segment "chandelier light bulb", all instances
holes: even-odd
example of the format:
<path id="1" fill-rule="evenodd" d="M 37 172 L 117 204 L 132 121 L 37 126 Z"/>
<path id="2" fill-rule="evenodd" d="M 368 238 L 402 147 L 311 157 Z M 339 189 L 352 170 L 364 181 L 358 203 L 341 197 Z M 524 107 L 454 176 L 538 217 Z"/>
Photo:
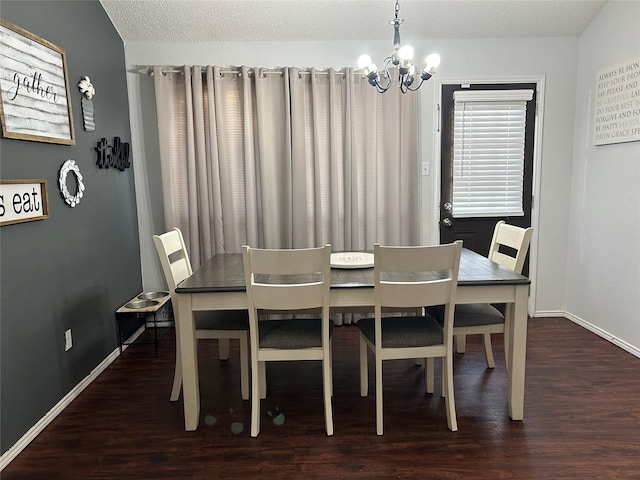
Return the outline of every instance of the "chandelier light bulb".
<path id="1" fill-rule="evenodd" d="M 432 53 L 426 57 L 426 64 L 424 70 L 428 73 L 433 74 L 438 67 L 440 63 L 440 56 L 436 53 Z"/>
<path id="2" fill-rule="evenodd" d="M 366 54 L 362 54 L 358 59 L 357 63 L 358 67 L 362 69 L 365 68 L 369 67 L 372 63 L 372 59 L 370 55 Z"/>
<path id="3" fill-rule="evenodd" d="M 401 47 L 398 53 L 399 58 L 403 61 L 404 61 L 408 62 L 412 60 L 414 54 L 414 50 L 412 46 L 408 45 L 404 45 L 406 46 Z"/>

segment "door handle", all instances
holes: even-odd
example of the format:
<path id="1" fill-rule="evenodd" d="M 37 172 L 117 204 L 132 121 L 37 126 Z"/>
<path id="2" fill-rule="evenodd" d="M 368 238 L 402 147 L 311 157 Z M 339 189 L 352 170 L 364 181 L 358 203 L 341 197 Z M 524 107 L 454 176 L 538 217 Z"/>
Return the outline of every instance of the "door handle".
<path id="1" fill-rule="evenodd" d="M 442 224 L 446 227 L 450 228 L 452 226 L 452 222 L 450 218 L 445 218 L 442 220 Z"/>
<path id="2" fill-rule="evenodd" d="M 447 202 L 443 204 L 443 206 L 444 210 L 449 211 L 453 210 L 452 209 L 452 204 L 449 202 Z"/>

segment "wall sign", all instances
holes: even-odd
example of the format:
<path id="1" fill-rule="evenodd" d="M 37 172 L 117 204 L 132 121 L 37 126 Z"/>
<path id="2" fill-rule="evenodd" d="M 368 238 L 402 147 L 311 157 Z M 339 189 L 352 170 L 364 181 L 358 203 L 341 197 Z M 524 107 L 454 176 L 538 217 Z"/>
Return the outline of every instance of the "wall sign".
<path id="1" fill-rule="evenodd" d="M 112 146 L 109 146 L 106 138 L 102 138 L 97 144 L 95 148 L 97 155 L 97 159 L 96 164 L 102 169 L 111 167 L 123 171 L 130 166 L 130 144 L 127 142 L 121 142 L 120 137 L 114 137 Z"/>
<path id="2" fill-rule="evenodd" d="M 634 141 L 640 140 L 640 56 L 618 65 L 611 66 L 598 71 L 596 77 L 595 100 L 595 111 L 593 129 L 593 145 L 601 145 Z"/>
<path id="3" fill-rule="evenodd" d="M 45 219 L 49 217 L 47 186 L 46 180 L 0 180 L 0 225 L 7 225 L 25 222 Z"/>
<path id="4" fill-rule="evenodd" d="M 67 74 L 66 61 L 64 50 L 33 34 L 0 18 L 0 117 L 3 135 L 8 138 L 72 145 L 75 144 L 73 123 Z"/>

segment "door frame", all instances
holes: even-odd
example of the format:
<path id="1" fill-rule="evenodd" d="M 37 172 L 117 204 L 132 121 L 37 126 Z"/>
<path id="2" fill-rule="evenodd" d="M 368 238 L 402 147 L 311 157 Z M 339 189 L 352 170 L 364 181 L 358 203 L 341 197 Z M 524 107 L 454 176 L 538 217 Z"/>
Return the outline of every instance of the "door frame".
<path id="1" fill-rule="evenodd" d="M 539 215 L 539 201 L 542 153 L 542 139 L 545 97 L 545 75 L 528 76 L 472 77 L 440 79 L 436 75 L 434 89 L 434 104 L 433 115 L 434 133 L 433 190 L 430 235 L 429 244 L 440 244 L 440 230 L 439 226 L 441 194 L 441 141 L 440 134 L 442 95 L 442 86 L 450 84 L 485 84 L 532 83 L 536 84 L 537 111 L 535 123 L 535 132 L 533 157 L 532 200 L 531 222 L 533 230 L 529 253 L 529 275 L 531 282 L 528 309 L 530 315 L 536 311 L 536 288 L 538 247 Z"/>

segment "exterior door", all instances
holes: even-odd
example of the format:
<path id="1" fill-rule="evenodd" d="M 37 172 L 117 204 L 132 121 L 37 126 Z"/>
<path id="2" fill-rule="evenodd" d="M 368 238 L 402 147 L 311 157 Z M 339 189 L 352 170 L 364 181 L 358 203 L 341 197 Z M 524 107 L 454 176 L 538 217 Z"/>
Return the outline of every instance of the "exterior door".
<path id="1" fill-rule="evenodd" d="M 440 215 L 440 243 L 448 243 L 462 239 L 465 247 L 483 255 L 487 255 L 496 221 L 503 220 L 510 224 L 526 227 L 531 226 L 532 194 L 536 104 L 536 83 L 519 84 L 479 84 L 465 85 L 465 89 L 459 84 L 447 84 L 442 86 L 441 161 L 441 192 Z M 524 155 L 522 206 L 523 216 L 490 216 L 486 217 L 476 216 L 465 218 L 456 218 L 452 215 L 453 195 L 454 120 L 454 92 L 464 90 L 505 90 L 509 89 L 533 89 L 533 99 L 526 103 L 526 117 Z M 523 273 L 528 271 L 526 263 Z"/>

